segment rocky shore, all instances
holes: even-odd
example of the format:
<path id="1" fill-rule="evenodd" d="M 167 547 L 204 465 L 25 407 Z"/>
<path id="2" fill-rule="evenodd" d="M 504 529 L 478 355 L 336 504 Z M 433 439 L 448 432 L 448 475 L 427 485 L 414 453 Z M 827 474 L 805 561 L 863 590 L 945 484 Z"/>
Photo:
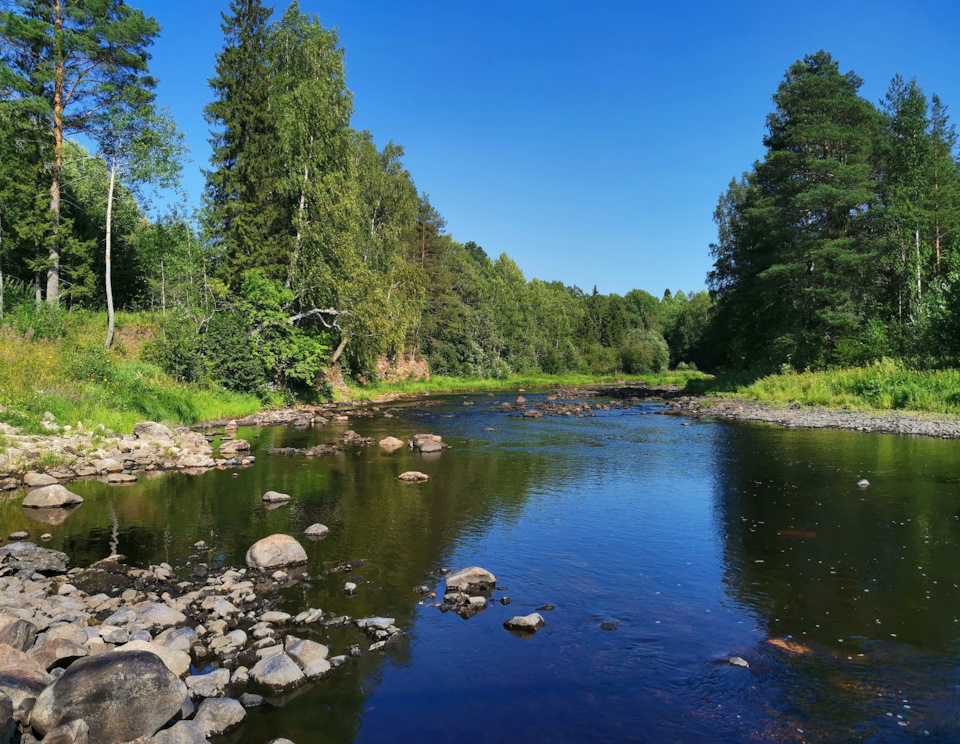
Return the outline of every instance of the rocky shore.
<path id="1" fill-rule="evenodd" d="M 883 433 L 953 439 L 960 438 L 960 416 L 898 412 L 894 411 L 870 412 L 821 408 L 794 405 L 779 407 L 743 400 L 710 398 L 694 396 L 679 396 L 666 401 L 667 408 L 663 413 L 693 417 L 726 420 L 753 421 L 776 424 L 787 428 L 842 429 L 872 433 Z"/>

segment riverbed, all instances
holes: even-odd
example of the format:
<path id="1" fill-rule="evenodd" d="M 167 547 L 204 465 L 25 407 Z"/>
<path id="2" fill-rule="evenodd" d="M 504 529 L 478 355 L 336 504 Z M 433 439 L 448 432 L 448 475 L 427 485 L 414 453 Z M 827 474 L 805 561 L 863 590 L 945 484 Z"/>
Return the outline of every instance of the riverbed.
<path id="1" fill-rule="evenodd" d="M 829 430 L 790 430 L 769 425 L 662 416 L 653 402 L 536 420 L 496 407 L 506 395 L 473 394 L 402 404 L 317 428 L 239 429 L 257 458 L 254 467 L 192 475 L 163 474 L 121 487 L 90 480 L 69 485 L 86 501 L 61 524 L 36 523 L 14 499 L 0 504 L 3 535 L 18 529 L 53 535 L 45 545 L 66 552 L 80 567 L 107 556 L 114 547 L 136 566 L 168 562 L 183 572 L 194 543 L 204 540 L 221 566 L 242 566 L 250 544 L 278 531 L 297 536 L 318 521 L 332 530 L 323 541 L 304 541 L 313 580 L 283 590 L 288 611 L 314 607 L 350 617 L 388 616 L 405 632 L 400 642 L 382 652 L 365 652 L 277 706 L 254 709 L 229 742 L 260 744 L 280 735 L 297 742 L 501 740 L 699 742 L 960 740 L 957 670 L 960 657 L 960 473 L 957 442 Z M 444 570 L 475 565 L 495 573 L 500 588 L 484 611 L 467 619 L 434 606 L 442 596 Z M 362 437 L 407 439 L 418 431 L 439 434 L 450 448 L 432 457 L 362 445 L 318 458 L 269 456 L 268 449 L 336 443 L 349 428 Z M 539 610 L 547 624 L 532 637 L 518 638 L 503 628 L 504 620 Z M 333 629 L 311 634 L 338 655 L 357 640 Z M 269 489 L 291 494 L 291 503 L 268 510 L 260 496 Z M 430 475 L 425 484 L 402 483 L 395 476 L 410 469 Z M 435 601 L 417 590 L 423 584 L 439 594 Z M 359 586 L 352 596 L 342 591 L 346 579 Z M 350 561 L 353 570 L 330 573 Z"/>

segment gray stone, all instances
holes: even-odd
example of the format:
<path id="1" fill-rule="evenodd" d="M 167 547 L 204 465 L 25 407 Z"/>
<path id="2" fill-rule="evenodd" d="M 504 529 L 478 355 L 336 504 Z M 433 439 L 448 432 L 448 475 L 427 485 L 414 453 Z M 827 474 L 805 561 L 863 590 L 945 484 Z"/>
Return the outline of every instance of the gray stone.
<path id="1" fill-rule="evenodd" d="M 861 479 L 857 481 L 857 486 L 862 489 L 868 488 L 870 486 L 870 482 L 866 479 Z"/>
<path id="2" fill-rule="evenodd" d="M 141 602 L 130 609 L 135 610 L 137 622 L 141 623 L 153 628 L 164 628 L 178 625 L 186 621 L 186 615 L 166 605 L 154 602 Z"/>
<path id="3" fill-rule="evenodd" d="M 229 458 L 237 456 L 241 452 L 248 452 L 251 448 L 250 443 L 242 439 L 231 440 L 220 445 L 220 453 L 221 457 Z"/>
<path id="4" fill-rule="evenodd" d="M 445 577 L 447 590 L 455 589 L 468 594 L 492 592 L 495 587 L 496 577 L 488 571 L 482 568 L 474 566 L 450 572 Z"/>
<path id="5" fill-rule="evenodd" d="M 33 646 L 36 639 L 38 629 L 33 623 L 4 613 L 0 613 L 0 643 L 8 645 L 19 651 L 25 652 Z"/>
<path id="6" fill-rule="evenodd" d="M 246 563 L 250 568 L 269 569 L 285 566 L 307 563 L 307 556 L 305 550 L 293 537 L 283 534 L 275 534 L 257 541 L 248 551 L 246 555 Z"/>
<path id="7" fill-rule="evenodd" d="M 271 692 L 279 692 L 294 688 L 304 683 L 306 678 L 298 665 L 288 655 L 281 653 L 276 653 L 259 660 L 250 671 L 249 676 L 259 686 Z"/>
<path id="8" fill-rule="evenodd" d="M 76 719 L 67 723 L 63 724 L 48 732 L 41 741 L 41 744 L 88 744 L 89 740 L 89 725 L 82 719 Z"/>
<path id="9" fill-rule="evenodd" d="M 543 617 L 538 613 L 534 612 L 526 616 L 516 616 L 508 620 L 504 623 L 504 627 L 509 630 L 532 634 L 545 625 Z"/>
<path id="10" fill-rule="evenodd" d="M 0 692 L 4 693 L 12 702 L 15 718 L 22 721 L 28 716 L 36 698 L 53 682 L 53 678 L 36 662 L 25 654 L 9 646 L 0 645 Z"/>
<path id="11" fill-rule="evenodd" d="M 307 537 L 318 538 L 326 536 L 330 531 L 328 527 L 320 523 L 316 523 L 307 528 L 304 533 Z"/>
<path id="12" fill-rule="evenodd" d="M 362 630 L 382 630 L 387 628 L 395 623 L 395 618 L 377 617 L 358 619 L 355 624 Z"/>
<path id="13" fill-rule="evenodd" d="M 172 727 L 159 731 L 151 737 L 145 740 L 146 744 L 207 744 L 207 739 L 201 727 L 197 725 L 194 721 L 179 721 Z"/>
<path id="14" fill-rule="evenodd" d="M 94 462 L 93 466 L 97 473 L 110 473 L 123 471 L 122 464 L 113 458 L 105 458 Z"/>
<path id="15" fill-rule="evenodd" d="M 190 668 L 191 660 L 187 653 L 170 648 L 161 644 L 142 640 L 133 640 L 115 649 L 115 653 L 120 653 L 128 651 L 143 651 L 151 653 L 159 657 L 171 672 L 180 677 L 186 675 Z"/>
<path id="16" fill-rule="evenodd" d="M 198 638 L 197 632 L 188 627 L 183 627 L 165 631 L 158 636 L 156 640 L 169 648 L 180 651 L 188 652 L 193 644 Z"/>
<path id="17" fill-rule="evenodd" d="M 749 667 L 749 663 L 741 657 L 737 656 L 733 656 L 728 659 L 728 663 L 731 665 L 745 668 Z"/>
<path id="18" fill-rule="evenodd" d="M 90 738 L 99 744 L 116 744 L 152 735 L 179 712 L 186 695 L 186 686 L 153 654 L 141 650 L 103 654 L 78 660 L 52 685 L 43 691 L 38 698 L 31 717 L 31 725 L 41 733 L 45 733 L 68 721 L 82 717 L 90 727 Z"/>
<path id="19" fill-rule="evenodd" d="M 239 696 L 239 701 L 245 708 L 258 707 L 264 703 L 264 699 L 262 696 L 252 693 L 244 693 Z"/>
<path id="20" fill-rule="evenodd" d="M 188 676 L 185 681 L 191 696 L 196 699 L 202 698 L 219 697 L 223 696 L 230 681 L 230 673 L 228 669 L 218 668 L 205 674 Z"/>
<path id="21" fill-rule="evenodd" d="M 416 483 L 428 481 L 429 477 L 428 475 L 419 471 L 408 471 L 401 474 L 397 477 L 399 481 Z"/>
<path id="22" fill-rule="evenodd" d="M 49 641 L 36 646 L 28 652 L 28 656 L 34 660 L 47 671 L 55 667 L 62 667 L 67 666 L 77 659 L 87 656 L 90 652 L 84 647 L 73 640 L 62 638 L 55 638 Z"/>
<path id="23" fill-rule="evenodd" d="M 54 477 L 44 473 L 28 472 L 23 477 L 24 484 L 29 488 L 39 488 L 59 483 L 55 477 Z"/>
<path id="24" fill-rule="evenodd" d="M 203 700 L 193 721 L 202 731 L 205 736 L 221 735 L 239 726 L 246 717 L 246 712 L 242 704 L 233 698 L 208 698 Z"/>
<path id="25" fill-rule="evenodd" d="M 55 574 L 65 573 L 69 562 L 68 556 L 61 552 L 45 548 L 41 548 L 30 542 L 21 542 L 0 547 L 0 565 L 15 571 L 29 571 L 30 573 Z"/>
<path id="26" fill-rule="evenodd" d="M 133 428 L 133 435 L 139 439 L 147 439 L 164 441 L 173 439 L 173 434 L 169 428 L 159 423 L 147 421 L 136 424 Z"/>
<path id="27" fill-rule="evenodd" d="M 77 495 L 55 481 L 53 485 L 45 485 L 30 491 L 24 499 L 22 506 L 26 508 L 56 508 L 67 507 L 82 504 L 84 499 Z"/>
<path id="28" fill-rule="evenodd" d="M 291 615 L 287 613 L 278 611 L 269 611 L 264 613 L 260 618 L 261 622 L 274 623 L 272 624 L 286 623 L 291 619 Z"/>
<path id="29" fill-rule="evenodd" d="M 402 447 L 404 444 L 403 440 L 390 436 L 379 441 L 378 445 L 384 449 L 393 450 Z"/>
<path id="30" fill-rule="evenodd" d="M 326 675 L 332 668 L 327 658 L 329 653 L 328 647 L 314 641 L 288 636 L 284 645 L 284 650 L 300 667 L 308 679 L 313 680 Z"/>
<path id="31" fill-rule="evenodd" d="M 262 499 L 265 502 L 271 503 L 286 502 L 291 500 L 291 496 L 288 494 L 278 492 L 270 490 L 263 494 Z"/>

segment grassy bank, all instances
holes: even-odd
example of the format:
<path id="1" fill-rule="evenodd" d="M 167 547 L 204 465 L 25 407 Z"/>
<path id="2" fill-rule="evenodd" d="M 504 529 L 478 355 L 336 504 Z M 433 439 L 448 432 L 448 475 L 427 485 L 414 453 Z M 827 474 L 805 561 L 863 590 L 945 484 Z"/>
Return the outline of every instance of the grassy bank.
<path id="1" fill-rule="evenodd" d="M 731 396 L 776 405 L 796 404 L 850 409 L 899 410 L 960 415 L 960 370 L 912 370 L 888 361 L 861 368 L 770 375 L 759 378 L 744 373 L 719 375 L 712 379 L 690 380 L 686 389 L 693 393 Z"/>
<path id="2" fill-rule="evenodd" d="M 503 379 L 483 378 L 461 378 L 433 376 L 428 380 L 419 380 L 394 383 L 373 383 L 363 386 L 347 382 L 348 394 L 343 396 L 345 400 L 356 401 L 374 400 L 393 395 L 418 395 L 466 392 L 488 390 L 512 390 L 534 388 L 544 388 L 616 383 L 625 381 L 653 386 L 677 385 L 682 386 L 693 380 L 706 377 L 702 373 L 690 371 L 678 371 L 630 377 L 607 375 L 603 376 L 574 374 L 549 375 L 545 374 L 529 375 L 516 374 Z"/>
<path id="3" fill-rule="evenodd" d="M 79 421 L 86 429 L 102 425 L 119 433 L 129 432 L 135 423 L 145 420 L 168 421 L 174 424 L 189 424 L 206 419 L 243 416 L 258 410 L 262 405 L 256 397 L 232 393 L 216 387 L 180 383 L 140 358 L 141 346 L 153 334 L 153 318 L 145 314 L 118 314 L 116 347 L 108 353 L 102 348 L 107 324 L 105 314 L 69 313 L 56 318 L 58 326 L 53 330 L 40 326 L 23 329 L 0 325 L 0 421 L 20 428 L 27 433 L 46 432 L 41 423 L 46 412 L 53 413 L 58 424 L 76 426 Z"/>

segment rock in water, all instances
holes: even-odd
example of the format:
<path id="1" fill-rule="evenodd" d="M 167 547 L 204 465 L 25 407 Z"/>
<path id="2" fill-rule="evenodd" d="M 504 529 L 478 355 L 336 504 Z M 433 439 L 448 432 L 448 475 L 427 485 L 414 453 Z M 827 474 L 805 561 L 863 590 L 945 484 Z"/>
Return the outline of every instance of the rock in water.
<path id="1" fill-rule="evenodd" d="M 329 651 L 328 647 L 310 640 L 288 636 L 284 645 L 284 650 L 300 667 L 308 679 L 312 680 L 322 677 L 330 671 L 331 665 L 327 659 Z"/>
<path id="2" fill-rule="evenodd" d="M 68 556 L 61 552 L 45 548 L 37 547 L 33 542 L 21 542 L 0 547 L 0 565 L 13 571 L 28 571 L 32 573 L 55 574 L 65 573 L 69 562 Z"/>
<path id="3" fill-rule="evenodd" d="M 31 725 L 42 734 L 76 718 L 88 722 L 90 740 L 103 744 L 117 744 L 152 735 L 178 713 L 186 697 L 186 685 L 164 665 L 159 656 L 143 651 L 124 651 L 83 658 L 77 661 L 38 697 L 31 718 Z"/>
<path id="4" fill-rule="evenodd" d="M 290 657 L 283 653 L 276 653 L 260 660 L 249 672 L 250 679 L 270 692 L 280 692 L 297 687 L 305 682 L 306 678 L 298 665 Z"/>
<path id="5" fill-rule="evenodd" d="M 223 734 L 239 726 L 246 717 L 246 711 L 239 701 L 231 698 L 208 698 L 203 700 L 193 721 L 202 731 L 206 737 Z"/>
<path id="6" fill-rule="evenodd" d="M 234 457 L 241 452 L 247 452 L 252 448 L 248 441 L 241 439 L 236 439 L 221 444 L 220 449 L 220 453 L 221 457 Z"/>
<path id="7" fill-rule="evenodd" d="M 390 436 L 379 441 L 378 445 L 384 449 L 393 450 L 402 447 L 404 444 L 403 440 Z"/>
<path id="8" fill-rule="evenodd" d="M 545 625 L 545 621 L 540 614 L 535 612 L 525 616 L 517 616 L 512 618 L 504 623 L 504 627 L 511 631 L 532 634 Z"/>
<path id="9" fill-rule="evenodd" d="M 307 537 L 318 538 L 326 536 L 330 531 L 328 527 L 320 523 L 316 523 L 307 528 L 304 533 Z"/>
<path id="10" fill-rule="evenodd" d="M 428 475 L 418 471 L 407 471 L 398 476 L 398 480 L 405 482 L 424 482 L 430 480 Z"/>
<path id="11" fill-rule="evenodd" d="M 488 571 L 482 568 L 474 566 L 450 572 L 445 577 L 448 592 L 453 589 L 469 594 L 492 592 L 495 587 L 496 577 Z"/>
<path id="12" fill-rule="evenodd" d="M 291 496 L 287 494 L 274 491 L 271 490 L 264 493 L 261 499 L 265 502 L 272 503 L 277 503 L 289 501 L 291 500 Z"/>
<path id="13" fill-rule="evenodd" d="M 257 541 L 246 553 L 246 564 L 252 568 L 266 569 L 307 563 L 307 556 L 305 550 L 293 537 L 283 534 L 275 534 Z"/>
<path id="14" fill-rule="evenodd" d="M 192 721 L 180 721 L 170 728 L 159 731 L 153 736 L 146 740 L 146 744 L 207 744 L 207 739 L 200 727 Z"/>
<path id="15" fill-rule="evenodd" d="M 26 508 L 58 508 L 82 504 L 83 500 L 80 496 L 71 492 L 62 485 L 55 484 L 36 488 L 28 493 L 23 502 L 22 506 Z"/>
<path id="16" fill-rule="evenodd" d="M 728 663 L 731 665 L 745 668 L 749 667 L 749 663 L 741 657 L 737 656 L 733 656 L 728 659 Z"/>
<path id="17" fill-rule="evenodd" d="M 865 479 L 861 479 L 857 481 L 857 486 L 862 489 L 868 488 L 870 486 L 870 482 Z"/>

